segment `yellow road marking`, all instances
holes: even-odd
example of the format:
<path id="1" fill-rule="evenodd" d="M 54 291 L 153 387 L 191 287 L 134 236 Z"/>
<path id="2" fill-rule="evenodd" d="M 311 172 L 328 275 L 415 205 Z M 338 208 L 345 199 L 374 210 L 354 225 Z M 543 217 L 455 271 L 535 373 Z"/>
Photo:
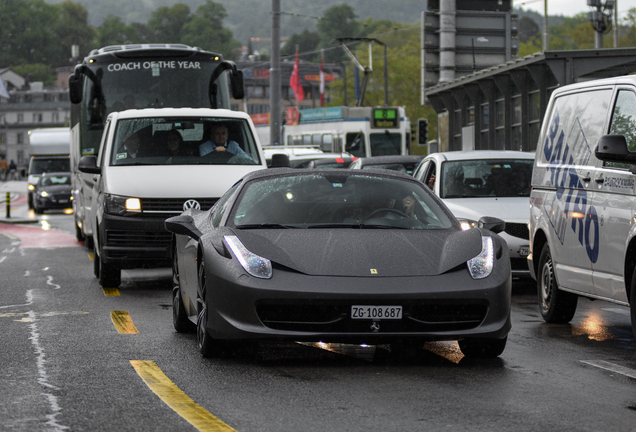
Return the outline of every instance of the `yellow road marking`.
<path id="1" fill-rule="evenodd" d="M 118 332 L 122 334 L 137 334 L 139 333 L 133 323 L 128 311 L 111 311 L 111 318 L 114 325 Z"/>
<path id="2" fill-rule="evenodd" d="M 178 414 L 192 425 L 199 431 L 210 431 L 219 432 L 236 431 L 213 415 L 196 403 L 176 386 L 153 361 L 141 361 L 131 360 L 130 362 L 142 379 L 155 394 L 166 404 Z"/>
<path id="3" fill-rule="evenodd" d="M 88 256 L 91 261 L 95 260 L 93 259 L 95 258 L 93 253 L 88 253 Z"/>
<path id="4" fill-rule="evenodd" d="M 103 293 L 104 291 L 105 296 L 120 296 L 120 293 L 117 288 L 103 288 L 102 286 Z"/>

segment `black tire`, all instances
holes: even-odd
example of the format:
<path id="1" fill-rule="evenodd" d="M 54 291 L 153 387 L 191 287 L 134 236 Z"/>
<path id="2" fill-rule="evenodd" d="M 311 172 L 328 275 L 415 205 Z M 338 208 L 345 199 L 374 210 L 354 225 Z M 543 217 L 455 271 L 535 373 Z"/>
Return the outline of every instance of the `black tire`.
<path id="1" fill-rule="evenodd" d="M 173 325 L 176 331 L 182 333 L 191 333 L 196 330 L 196 326 L 189 320 L 184 307 L 181 296 L 179 271 L 178 266 L 178 259 L 177 252 L 173 250 L 172 281 L 173 279 Z"/>
<path id="2" fill-rule="evenodd" d="M 34 202 L 33 209 L 35 214 L 43 214 L 43 210 L 39 209 L 41 208 L 37 205 L 37 202 Z"/>
<path id="3" fill-rule="evenodd" d="M 633 334 L 636 336 L 636 272 L 634 272 L 631 283 L 629 300 L 630 304 L 631 321 Z"/>
<path id="4" fill-rule="evenodd" d="M 77 241 L 82 242 L 86 241 L 85 240 L 85 237 L 83 232 L 79 225 L 75 221 L 75 234 Z"/>
<path id="5" fill-rule="evenodd" d="M 104 288 L 118 288 L 121 283 L 121 269 L 115 265 L 106 263 L 105 264 L 101 255 L 94 258 L 99 260 L 99 276 L 98 276 L 100 285 Z"/>
<path id="6" fill-rule="evenodd" d="M 93 268 L 94 276 L 97 278 L 99 278 L 100 274 L 100 261 L 98 256 L 95 252 L 93 255 Z"/>
<path id="7" fill-rule="evenodd" d="M 502 354 L 505 348 L 507 341 L 507 337 L 502 339 L 480 338 L 470 338 L 458 341 L 460 349 L 465 356 L 471 358 L 495 358 Z"/>
<path id="8" fill-rule="evenodd" d="M 550 323 L 567 323 L 571 321 L 576 311 L 578 300 L 578 296 L 574 294 L 560 290 L 556 280 L 553 262 L 548 242 L 543 247 L 540 255 L 537 276 L 537 289 L 539 308 L 544 321 Z"/>
<path id="9" fill-rule="evenodd" d="M 85 236 L 84 244 L 87 249 L 90 250 L 94 250 L 94 240 L 92 236 L 92 235 L 88 236 Z"/>

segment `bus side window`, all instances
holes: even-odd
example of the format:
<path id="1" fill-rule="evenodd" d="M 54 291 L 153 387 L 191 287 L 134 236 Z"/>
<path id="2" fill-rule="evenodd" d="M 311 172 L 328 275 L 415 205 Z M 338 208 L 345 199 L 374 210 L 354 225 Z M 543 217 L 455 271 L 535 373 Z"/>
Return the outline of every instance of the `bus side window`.
<path id="1" fill-rule="evenodd" d="M 365 147 L 364 136 L 362 132 L 355 132 L 351 133 L 347 133 L 346 138 L 346 146 L 345 151 L 350 153 L 355 156 L 360 157 L 365 157 Z"/>

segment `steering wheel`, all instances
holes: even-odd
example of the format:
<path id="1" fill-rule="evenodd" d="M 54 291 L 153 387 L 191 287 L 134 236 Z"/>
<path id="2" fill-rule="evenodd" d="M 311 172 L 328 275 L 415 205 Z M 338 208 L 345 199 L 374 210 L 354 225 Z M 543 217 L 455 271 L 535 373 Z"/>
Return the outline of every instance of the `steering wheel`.
<path id="1" fill-rule="evenodd" d="M 364 218 L 363 223 L 368 220 L 372 218 L 378 214 L 383 213 L 394 214 L 400 216 L 400 218 L 406 218 L 410 217 L 400 210 L 392 208 L 379 208 L 381 209 L 377 209 Z"/>
<path id="2" fill-rule="evenodd" d="M 209 153 L 202 157 L 203 160 L 212 162 L 221 163 L 226 163 L 235 155 L 226 151 L 222 152 L 213 151 Z"/>

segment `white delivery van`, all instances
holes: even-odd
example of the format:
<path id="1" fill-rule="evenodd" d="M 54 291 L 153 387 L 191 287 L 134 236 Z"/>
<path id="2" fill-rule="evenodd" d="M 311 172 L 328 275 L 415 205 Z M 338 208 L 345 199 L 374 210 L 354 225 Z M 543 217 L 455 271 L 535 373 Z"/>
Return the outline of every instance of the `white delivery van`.
<path id="1" fill-rule="evenodd" d="M 34 198 L 33 192 L 39 181 L 43 173 L 52 172 L 70 172 L 70 128 L 40 128 L 29 131 L 30 158 L 28 170 L 28 187 L 28 205 L 30 209 L 33 208 Z"/>
<path id="2" fill-rule="evenodd" d="M 532 274 L 538 282 L 538 298 L 542 316 L 546 322 L 561 323 L 569 322 L 574 316 L 579 296 L 604 300 L 630 307 L 632 328 L 636 335 L 636 136 L 636 75 L 575 84 L 556 89 L 551 96 L 539 138 L 533 172 L 530 202 L 530 245 L 529 266 Z"/>
<path id="3" fill-rule="evenodd" d="M 84 209 L 86 217 L 85 223 L 90 223 L 94 246 L 94 272 L 103 287 L 117 287 L 121 282 L 121 270 L 144 267 L 165 267 L 171 265 L 171 234 L 165 229 L 164 222 L 166 218 L 177 215 L 191 207 L 207 210 L 237 181 L 251 171 L 268 168 L 250 116 L 245 113 L 221 109 L 183 108 L 162 108 L 123 111 L 111 113 L 106 122 L 98 154 L 81 157 L 78 168 L 81 172 L 93 174 L 92 204 L 90 209 Z"/>

